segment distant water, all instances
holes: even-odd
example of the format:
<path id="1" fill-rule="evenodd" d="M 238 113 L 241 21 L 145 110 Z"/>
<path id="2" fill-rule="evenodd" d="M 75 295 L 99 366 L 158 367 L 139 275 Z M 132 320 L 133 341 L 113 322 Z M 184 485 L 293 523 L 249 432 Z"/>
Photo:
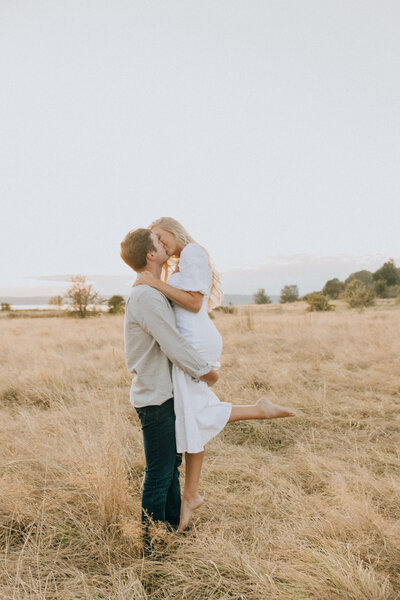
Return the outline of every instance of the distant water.
<path id="1" fill-rule="evenodd" d="M 65 305 L 59 306 L 61 307 L 50 305 L 19 305 L 13 304 L 15 305 L 11 305 L 11 309 L 14 310 L 64 310 L 67 308 Z"/>
<path id="2" fill-rule="evenodd" d="M 45 304 L 41 305 L 35 304 L 29 305 L 11 304 L 11 310 L 64 310 L 71 309 L 71 305 L 65 305 L 57 306 Z M 104 311 L 108 310 L 108 307 L 104 305 L 98 305 L 96 308 L 97 310 Z"/>

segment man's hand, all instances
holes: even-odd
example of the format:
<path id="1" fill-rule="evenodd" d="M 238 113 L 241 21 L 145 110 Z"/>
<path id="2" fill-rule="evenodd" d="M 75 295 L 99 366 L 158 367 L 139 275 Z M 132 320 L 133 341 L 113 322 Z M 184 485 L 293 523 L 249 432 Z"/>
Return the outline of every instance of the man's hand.
<path id="1" fill-rule="evenodd" d="M 200 380 L 205 382 L 210 386 L 214 385 L 217 381 L 218 381 L 219 377 L 218 373 L 214 370 L 211 370 L 206 374 L 200 377 Z"/>
<path id="2" fill-rule="evenodd" d="M 133 287 L 144 284 L 146 284 L 152 287 L 157 289 L 157 287 L 160 283 L 160 280 L 156 278 L 153 274 L 148 271 L 143 271 L 137 275 L 136 281 L 134 282 Z"/>

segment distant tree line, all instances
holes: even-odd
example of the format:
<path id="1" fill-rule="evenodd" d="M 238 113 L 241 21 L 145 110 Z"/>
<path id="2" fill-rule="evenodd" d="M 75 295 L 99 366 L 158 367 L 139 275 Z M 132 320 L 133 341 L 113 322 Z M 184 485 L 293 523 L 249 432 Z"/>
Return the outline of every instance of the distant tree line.
<path id="1" fill-rule="evenodd" d="M 331 299 L 344 298 L 350 307 L 356 307 L 369 306 L 374 304 L 376 298 L 395 298 L 400 297 L 400 269 L 396 267 L 394 260 L 390 259 L 374 272 L 363 270 L 355 272 L 349 275 L 343 283 L 337 278 L 327 281 L 321 293 Z"/>
<path id="2" fill-rule="evenodd" d="M 328 280 L 321 291 L 308 294 L 302 298 L 309 304 L 309 310 L 314 311 L 334 310 L 334 306 L 328 301 L 333 300 L 344 299 L 350 307 L 361 307 L 374 305 L 376 298 L 397 298 L 396 302 L 400 304 L 400 268 L 396 267 L 394 260 L 390 259 L 381 266 L 377 271 L 373 272 L 366 270 L 357 271 L 349 275 L 345 281 L 341 281 L 337 278 Z M 279 300 L 280 304 L 295 302 L 300 299 L 297 285 L 285 285 L 281 291 Z M 262 287 L 254 296 L 254 304 L 267 304 L 272 302 Z"/>
<path id="3" fill-rule="evenodd" d="M 298 285 L 287 285 L 282 288 L 280 298 L 280 303 L 289 303 L 297 301 L 299 297 Z M 272 302 L 270 297 L 265 293 L 265 288 L 260 288 L 253 297 L 255 304 L 269 304 Z"/>
<path id="4" fill-rule="evenodd" d="M 321 291 L 308 294 L 302 298 L 309 304 L 309 311 L 324 311 L 333 310 L 334 306 L 328 300 L 344 299 L 350 307 L 361 307 L 374 305 L 376 298 L 397 298 L 396 302 L 400 304 L 400 269 L 396 267 L 394 260 L 390 259 L 374 272 L 363 270 L 351 273 L 343 283 L 337 278 L 328 280 Z M 106 303 L 110 314 L 124 313 L 125 301 L 122 295 L 114 295 L 106 300 L 100 298 L 97 293 L 84 275 L 76 275 L 70 278 L 72 285 L 67 291 L 65 296 L 55 296 L 49 299 L 49 305 L 60 306 L 66 301 L 71 307 L 71 313 L 82 318 L 97 313 L 96 306 Z M 299 300 L 299 293 L 298 286 L 293 284 L 284 286 L 281 290 L 279 302 L 282 304 L 295 302 Z M 271 300 L 264 288 L 260 288 L 254 295 L 254 304 L 270 304 Z M 12 307 L 2 302 L 1 311 L 8 311 Z"/>

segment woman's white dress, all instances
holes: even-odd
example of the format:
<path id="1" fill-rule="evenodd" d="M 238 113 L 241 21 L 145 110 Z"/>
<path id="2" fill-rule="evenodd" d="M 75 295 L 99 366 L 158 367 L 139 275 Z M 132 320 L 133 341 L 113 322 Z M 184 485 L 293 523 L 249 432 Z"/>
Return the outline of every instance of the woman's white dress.
<path id="1" fill-rule="evenodd" d="M 212 275 L 206 251 L 196 244 L 190 243 L 185 246 L 181 252 L 179 264 L 179 271 L 169 276 L 168 283 L 174 287 L 186 291 L 201 292 L 204 296 L 202 306 L 198 313 L 191 312 L 173 303 L 177 328 L 181 334 L 214 369 L 218 369 L 220 365 L 219 360 L 222 349 L 222 339 L 218 331 L 208 315 L 207 304 L 212 285 Z M 232 403 L 221 402 L 211 389 L 205 382 L 195 380 L 173 364 L 172 373 L 176 422 L 176 434 L 177 452 L 197 453 L 203 450 L 205 444 L 222 430 L 228 421 L 231 413 Z"/>

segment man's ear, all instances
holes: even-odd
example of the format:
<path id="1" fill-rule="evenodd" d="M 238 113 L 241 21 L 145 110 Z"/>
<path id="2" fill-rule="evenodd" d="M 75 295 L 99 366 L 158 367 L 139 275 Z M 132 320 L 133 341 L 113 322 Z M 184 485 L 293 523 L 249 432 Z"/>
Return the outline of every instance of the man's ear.
<path id="1" fill-rule="evenodd" d="M 151 261 L 150 262 L 155 260 L 155 255 L 154 251 L 150 251 L 146 254 L 146 258 L 147 262 Z"/>

